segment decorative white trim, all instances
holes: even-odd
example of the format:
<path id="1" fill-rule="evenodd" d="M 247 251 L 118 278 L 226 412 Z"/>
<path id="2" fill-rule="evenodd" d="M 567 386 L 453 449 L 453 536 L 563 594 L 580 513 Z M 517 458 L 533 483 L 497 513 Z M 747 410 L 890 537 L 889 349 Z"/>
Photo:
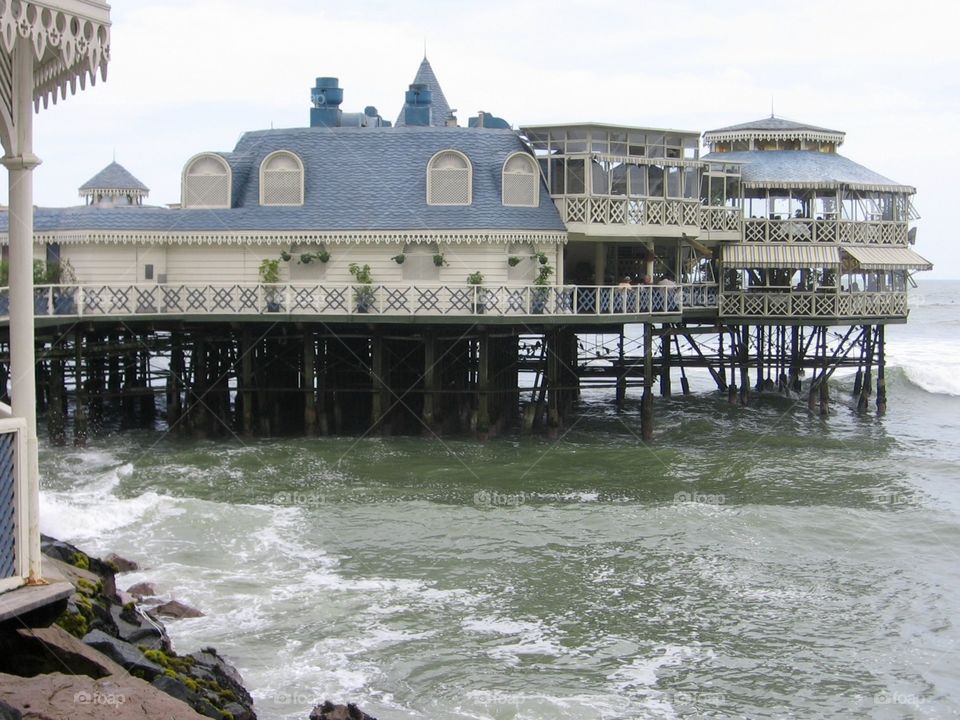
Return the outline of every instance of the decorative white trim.
<path id="1" fill-rule="evenodd" d="M 103 188 L 88 188 L 79 192 L 79 197 L 86 197 L 93 194 L 122 195 L 129 195 L 135 197 L 147 197 L 150 192 L 138 189 L 122 188 L 113 188 L 105 187 Z"/>
<path id="2" fill-rule="evenodd" d="M 743 181 L 743 187 L 749 189 L 848 189 L 875 192 L 905 193 L 909 195 L 916 194 L 916 190 L 913 186 L 839 182 L 835 181 L 817 182 L 789 182 L 777 180 L 769 181 Z"/>
<path id="3" fill-rule="evenodd" d="M 518 151 L 508 156 L 503 163 L 501 174 L 501 202 L 504 207 L 539 207 L 540 201 L 540 191 L 541 177 L 539 165 L 536 159 L 528 153 L 523 151 Z M 508 177 L 525 179 L 533 183 L 532 203 L 524 203 L 508 202 L 507 193 L 507 181 Z M 507 167 L 515 158 L 522 158 L 528 170 L 524 172 L 508 172 Z"/>
<path id="4" fill-rule="evenodd" d="M 259 170 L 259 200 L 261 206 L 301 206 L 304 204 L 305 192 L 305 171 L 303 163 L 300 157 L 292 151 L 282 149 L 273 152 L 266 156 L 261 163 Z M 299 170 L 299 193 L 300 197 L 299 202 L 293 203 L 287 203 L 265 202 L 265 173 L 270 162 L 274 159 L 281 156 L 285 156 L 293 159 L 297 165 Z"/>
<path id="5" fill-rule="evenodd" d="M 110 56 L 110 28 L 109 5 L 97 0 L 7 0 L 0 4 L 0 43 L 7 54 L 11 54 L 18 37 L 28 39 L 32 44 L 36 60 L 34 100 L 38 110 L 41 102 L 46 108 L 51 100 L 56 103 L 59 97 L 65 99 L 69 90 L 72 95 L 76 92 L 78 79 L 81 89 L 85 88 L 88 78 L 92 86 L 97 82 L 97 70 L 104 81 Z"/>
<path id="6" fill-rule="evenodd" d="M 230 208 L 232 204 L 232 168 L 225 158 L 215 152 L 202 152 L 190 158 L 184 167 L 181 180 L 181 207 L 187 209 L 223 209 Z M 227 181 L 225 204 L 205 204 L 201 205 L 187 204 L 187 179 L 193 166 L 199 161 L 207 158 L 213 159 L 223 167 Z M 199 174 L 193 177 L 201 177 Z"/>
<path id="7" fill-rule="evenodd" d="M 426 201 L 429 206 L 468 206 L 472 205 L 472 182 L 473 168 L 469 157 L 462 152 L 451 148 L 448 148 L 435 153 L 428 162 L 427 169 L 426 192 Z M 449 154 L 456 155 L 466 163 L 467 182 L 466 191 L 466 202 L 441 202 L 433 200 L 434 190 L 434 181 L 433 174 L 443 169 L 433 167 L 440 157 Z"/>
<path id="8" fill-rule="evenodd" d="M 727 142 L 757 140 L 793 140 L 834 143 L 840 146 L 843 142 L 846 134 L 842 132 L 835 133 L 805 129 L 783 130 L 755 130 L 745 129 L 736 131 L 722 132 L 708 132 L 704 134 L 704 142 L 709 145 L 721 142 Z"/>
<path id="9" fill-rule="evenodd" d="M 479 244 L 506 244 L 518 242 L 528 242 L 561 245 L 567 243 L 567 233 L 563 231 L 513 231 L 491 230 L 431 231 L 273 231 L 267 232 L 243 231 L 199 232 L 75 230 L 69 231 L 38 232 L 34 235 L 36 243 L 84 244 L 129 244 L 144 245 L 157 244 L 180 245 L 276 245 L 325 243 L 336 244 L 374 244 L 443 243 L 454 245 Z M 8 233 L 0 233 L 0 245 L 8 242 Z"/>

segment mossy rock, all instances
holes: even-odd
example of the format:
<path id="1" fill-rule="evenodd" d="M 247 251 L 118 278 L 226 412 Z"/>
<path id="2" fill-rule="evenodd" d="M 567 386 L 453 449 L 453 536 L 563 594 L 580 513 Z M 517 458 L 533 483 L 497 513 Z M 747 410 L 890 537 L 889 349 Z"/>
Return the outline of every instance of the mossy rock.
<path id="1" fill-rule="evenodd" d="M 84 553 L 77 551 L 70 556 L 69 563 L 81 569 L 86 570 L 90 570 L 90 561 L 88 556 Z"/>
<path id="2" fill-rule="evenodd" d="M 54 623 L 75 637 L 82 639 L 89 631 L 89 626 L 87 618 L 80 613 L 64 612 Z"/>

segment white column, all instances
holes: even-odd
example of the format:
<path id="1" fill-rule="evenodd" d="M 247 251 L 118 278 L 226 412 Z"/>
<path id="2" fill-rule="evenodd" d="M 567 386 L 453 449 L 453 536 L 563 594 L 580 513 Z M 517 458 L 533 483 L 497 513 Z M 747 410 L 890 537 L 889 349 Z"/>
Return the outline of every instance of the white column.
<path id="1" fill-rule="evenodd" d="M 29 549 L 29 579 L 34 582 L 41 578 L 39 524 L 39 485 L 35 374 L 33 276 L 33 205 L 32 170 L 41 162 L 32 152 L 33 99 L 34 87 L 32 44 L 29 39 L 18 38 L 13 55 L 13 114 L 15 133 L 9 154 L 0 160 L 9 172 L 9 252 L 11 381 L 12 409 L 14 415 L 25 419 L 27 424 L 27 458 L 23 466 L 27 473 Z"/>

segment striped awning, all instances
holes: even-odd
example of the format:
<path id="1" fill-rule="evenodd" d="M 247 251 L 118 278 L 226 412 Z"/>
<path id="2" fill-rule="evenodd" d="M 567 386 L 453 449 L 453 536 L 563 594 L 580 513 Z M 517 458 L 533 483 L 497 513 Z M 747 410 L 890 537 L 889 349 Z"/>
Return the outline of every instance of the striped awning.
<path id="1" fill-rule="evenodd" d="M 842 247 L 844 252 L 853 259 L 861 270 L 932 270 L 933 264 L 909 248 L 902 246 L 855 246 L 851 245 Z"/>
<path id="2" fill-rule="evenodd" d="M 779 268 L 792 269 L 815 268 L 839 268 L 840 264 L 839 250 L 835 247 L 811 244 L 777 244 L 758 243 L 754 244 L 731 244 L 722 246 L 722 262 L 726 268 Z"/>

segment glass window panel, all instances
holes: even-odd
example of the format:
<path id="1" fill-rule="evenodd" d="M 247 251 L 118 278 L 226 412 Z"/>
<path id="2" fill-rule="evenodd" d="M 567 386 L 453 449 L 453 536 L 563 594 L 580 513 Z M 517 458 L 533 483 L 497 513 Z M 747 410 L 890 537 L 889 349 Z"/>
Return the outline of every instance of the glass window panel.
<path id="1" fill-rule="evenodd" d="M 585 162 L 581 159 L 569 159 L 567 162 L 567 171 L 566 194 L 585 194 Z"/>
<path id="2" fill-rule="evenodd" d="M 627 155 L 627 134 L 622 132 L 610 132 L 610 153 L 614 155 L 623 156 Z"/>
<path id="3" fill-rule="evenodd" d="M 647 170 L 646 166 L 631 165 L 629 169 L 630 194 L 636 196 L 644 196 L 648 195 L 647 178 Z"/>
<path id="4" fill-rule="evenodd" d="M 552 163 L 550 180 L 551 194 L 565 194 L 565 172 L 566 160 L 558 159 Z"/>
<path id="5" fill-rule="evenodd" d="M 689 199 L 693 199 L 699 197 L 698 171 L 694 168 L 686 168 L 683 170 L 684 174 L 684 181 L 683 196 Z"/>
<path id="6" fill-rule="evenodd" d="M 725 178 L 722 176 L 712 176 L 710 179 L 710 206 L 722 206 L 724 203 L 724 190 Z"/>
<path id="7" fill-rule="evenodd" d="M 603 154 L 608 154 L 609 150 L 609 142 L 608 135 L 605 131 L 597 130 L 591 130 L 591 152 Z"/>
<path id="8" fill-rule="evenodd" d="M 569 130 L 567 132 L 566 153 L 587 152 L 587 130 Z"/>
<path id="9" fill-rule="evenodd" d="M 725 186 L 725 200 L 727 205 L 734 206 L 739 205 L 740 197 L 740 180 L 739 176 L 727 176 L 723 179 Z"/>
<path id="10" fill-rule="evenodd" d="M 621 163 L 617 163 L 612 169 L 611 174 L 611 194 L 616 195 L 628 195 L 627 166 Z"/>
<path id="11" fill-rule="evenodd" d="M 648 177 L 649 195 L 652 197 L 664 197 L 664 191 L 663 168 L 655 165 L 648 166 Z"/>
<path id="12" fill-rule="evenodd" d="M 592 183 L 591 190 L 591 194 L 604 195 L 609 194 L 609 172 L 607 171 L 605 163 L 591 162 L 591 179 Z"/>
<path id="13" fill-rule="evenodd" d="M 667 185 L 667 196 L 673 198 L 678 198 L 682 197 L 682 175 L 681 168 L 677 167 L 666 167 Z"/>

